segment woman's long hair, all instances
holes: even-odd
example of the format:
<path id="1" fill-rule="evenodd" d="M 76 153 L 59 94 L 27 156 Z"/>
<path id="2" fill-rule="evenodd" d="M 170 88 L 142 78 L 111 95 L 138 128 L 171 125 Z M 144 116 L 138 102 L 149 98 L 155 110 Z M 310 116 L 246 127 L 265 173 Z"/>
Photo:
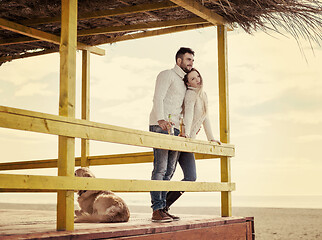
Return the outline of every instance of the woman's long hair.
<path id="1" fill-rule="evenodd" d="M 203 88 L 203 79 L 200 73 L 197 69 L 193 68 L 192 67 L 191 71 L 184 76 L 183 80 L 188 90 L 193 90 L 197 92 L 196 98 L 198 95 L 203 102 L 204 112 L 206 115 L 208 111 L 208 102 L 206 97 L 206 93 L 204 93 Z M 197 91 L 196 89 L 189 86 L 188 85 L 188 76 L 192 71 L 196 71 L 198 74 L 200 78 L 200 87 Z"/>

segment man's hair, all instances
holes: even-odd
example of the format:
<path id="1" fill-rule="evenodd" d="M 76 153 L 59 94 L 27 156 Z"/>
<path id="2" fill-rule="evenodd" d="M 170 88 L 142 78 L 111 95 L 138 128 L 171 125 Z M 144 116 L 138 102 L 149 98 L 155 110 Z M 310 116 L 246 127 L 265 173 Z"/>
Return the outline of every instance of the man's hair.
<path id="1" fill-rule="evenodd" d="M 181 58 L 182 59 L 184 54 L 187 53 L 189 53 L 193 55 L 194 57 L 194 52 L 191 48 L 181 47 L 177 52 L 175 57 L 175 61 L 177 61 L 178 58 Z"/>

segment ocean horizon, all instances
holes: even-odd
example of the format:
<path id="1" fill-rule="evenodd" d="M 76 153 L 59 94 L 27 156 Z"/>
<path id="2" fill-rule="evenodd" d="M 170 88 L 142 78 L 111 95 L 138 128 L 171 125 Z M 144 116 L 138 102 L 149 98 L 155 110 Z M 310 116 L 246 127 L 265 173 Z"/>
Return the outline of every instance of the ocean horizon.
<path id="1" fill-rule="evenodd" d="M 232 195 L 232 207 L 253 207 L 276 208 L 303 208 L 322 209 L 322 195 L 292 195 L 262 196 L 254 195 L 250 196 L 242 195 Z M 56 204 L 56 193 L 0 193 L 0 203 L 34 204 Z M 184 193 L 184 195 L 176 202 L 176 206 L 181 207 L 188 207 L 195 206 L 197 202 L 199 207 L 220 207 L 220 193 Z M 149 193 L 115 193 L 126 201 L 128 205 L 137 206 L 150 206 L 150 197 Z M 75 204 L 77 201 L 77 196 L 75 193 Z"/>

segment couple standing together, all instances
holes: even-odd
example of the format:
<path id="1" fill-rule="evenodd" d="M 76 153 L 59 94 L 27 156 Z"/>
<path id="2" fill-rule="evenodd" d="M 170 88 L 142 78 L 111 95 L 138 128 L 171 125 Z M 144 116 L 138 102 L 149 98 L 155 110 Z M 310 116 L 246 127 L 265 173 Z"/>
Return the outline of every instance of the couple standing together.
<path id="1" fill-rule="evenodd" d="M 220 142 L 214 139 L 212 132 L 208 115 L 208 105 L 207 96 L 203 89 L 203 81 L 199 71 L 193 68 L 194 56 L 194 50 L 182 47 L 177 52 L 175 58 L 176 63 L 174 68 L 163 71 L 157 76 L 153 101 L 153 107 L 150 114 L 149 125 L 149 131 L 164 134 L 168 134 L 168 130 L 174 125 L 174 136 L 180 135 L 179 126 L 179 119 L 182 115 L 185 128 L 185 133 L 184 137 L 195 138 L 202 124 L 209 141 Z M 160 149 L 154 149 L 154 162 L 151 180 L 170 180 L 172 177 L 176 168 L 177 162 L 179 162 L 183 172 L 184 177 L 182 181 L 196 181 L 196 167 L 194 154 L 189 152 L 182 152 Z M 169 222 L 179 220 L 180 218 L 169 213 L 169 207 L 184 193 L 179 191 L 151 191 L 151 199 L 153 212 L 152 217 L 152 222 Z M 171 122 L 168 121 L 169 114 L 171 114 Z"/>

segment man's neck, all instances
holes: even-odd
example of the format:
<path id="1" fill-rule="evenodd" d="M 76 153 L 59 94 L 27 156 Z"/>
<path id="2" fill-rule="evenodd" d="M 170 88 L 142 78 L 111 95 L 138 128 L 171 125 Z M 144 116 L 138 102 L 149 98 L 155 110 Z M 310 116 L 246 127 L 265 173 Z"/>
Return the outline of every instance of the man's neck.
<path id="1" fill-rule="evenodd" d="M 185 72 L 180 66 L 176 64 L 175 67 L 175 71 L 182 79 L 186 73 Z"/>

